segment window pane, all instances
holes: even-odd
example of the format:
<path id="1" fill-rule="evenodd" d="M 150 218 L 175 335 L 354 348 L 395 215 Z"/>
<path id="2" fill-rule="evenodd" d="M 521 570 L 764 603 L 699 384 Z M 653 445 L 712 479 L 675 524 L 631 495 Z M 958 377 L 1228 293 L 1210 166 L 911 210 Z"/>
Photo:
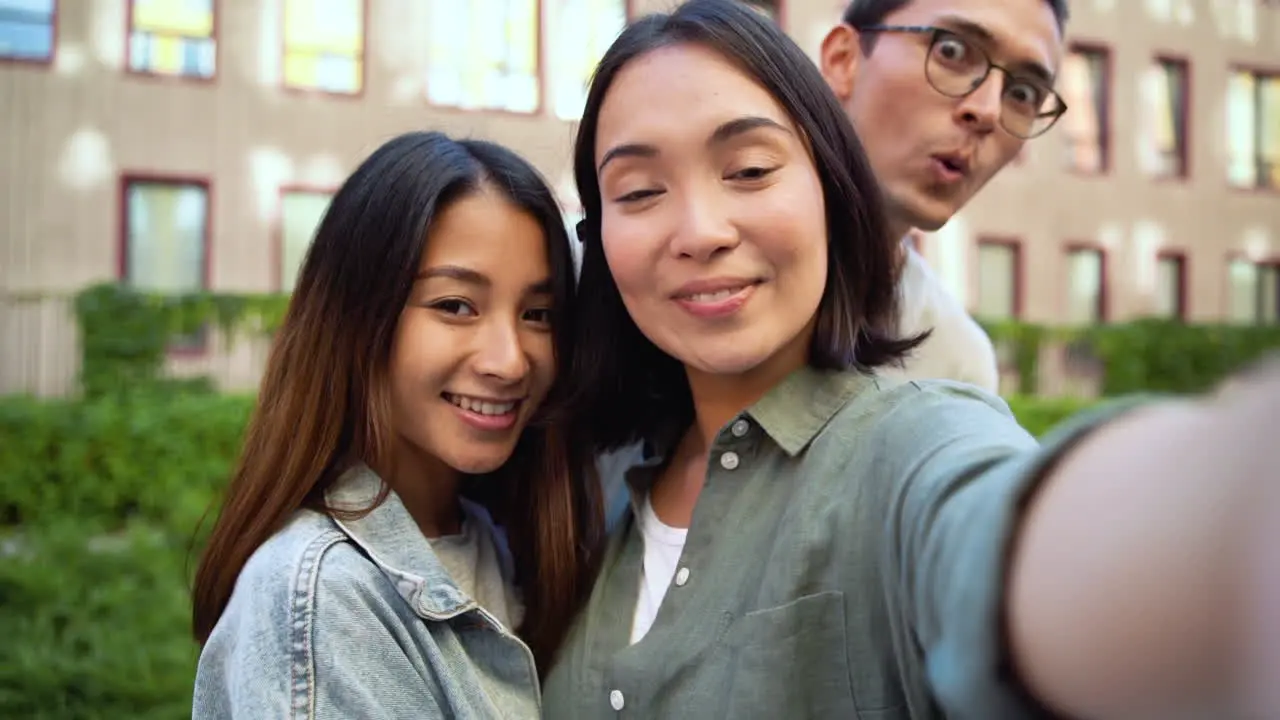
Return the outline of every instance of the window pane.
<path id="1" fill-rule="evenodd" d="M 1186 84 L 1186 65 L 1180 61 L 1158 60 L 1144 78 L 1142 89 L 1142 119 L 1147 129 L 1142 146 L 1141 163 L 1148 174 L 1158 177 L 1176 177 L 1184 174 L 1186 139 L 1184 96 Z"/>
<path id="2" fill-rule="evenodd" d="M 1259 275 L 1259 304 L 1258 319 L 1260 323 L 1275 324 L 1280 323 L 1280 265 L 1271 265 L 1260 268 Z"/>
<path id="3" fill-rule="evenodd" d="M 129 68 L 134 71 L 179 76 L 207 78 L 214 76 L 216 60 L 216 42 L 213 37 L 214 25 L 214 0 L 134 0 L 129 41 Z"/>
<path id="4" fill-rule="evenodd" d="M 131 182 L 126 189 L 126 282 L 142 290 L 167 293 L 184 293 L 198 291 L 204 287 L 207 234 L 208 197 L 206 188 L 200 185 L 147 182 Z"/>
<path id="5" fill-rule="evenodd" d="M 140 31 L 194 37 L 211 37 L 213 33 L 214 13 L 213 6 L 214 0 L 133 0 L 133 29 Z"/>
<path id="6" fill-rule="evenodd" d="M 1245 72 L 1236 72 L 1229 77 L 1227 89 L 1227 113 L 1228 179 L 1231 185 L 1242 187 L 1253 187 L 1257 181 L 1257 172 L 1255 162 L 1257 135 L 1256 114 L 1257 86 L 1253 75 Z"/>
<path id="7" fill-rule="evenodd" d="M 1236 260 L 1231 262 L 1229 269 L 1230 303 L 1229 313 L 1230 321 L 1249 325 L 1258 321 L 1259 272 L 1253 263 L 1243 260 Z"/>
<path id="8" fill-rule="evenodd" d="M 1101 252 L 1096 250 L 1072 250 L 1068 255 L 1068 323 L 1074 325 L 1084 325 L 1102 322 L 1101 304 L 1103 277 L 1103 265 Z"/>
<path id="9" fill-rule="evenodd" d="M 538 0 L 470 0 L 466 4 L 453 0 L 432 0 L 432 16 L 427 41 L 430 47 L 427 77 L 427 96 L 432 103 L 469 109 L 494 109 L 526 113 L 534 112 L 538 107 L 540 90 L 537 76 Z"/>
<path id="10" fill-rule="evenodd" d="M 285 29 L 284 82 L 287 87 L 354 94 L 362 88 L 364 4 L 362 0 L 285 0 Z"/>
<path id="11" fill-rule="evenodd" d="M 1017 249 L 1011 245 L 986 242 L 979 244 L 978 275 L 978 301 L 977 316 L 984 319 L 1008 319 L 1016 316 Z"/>
<path id="12" fill-rule="evenodd" d="M 1260 107 L 1256 121 L 1258 125 L 1259 159 L 1258 176 L 1264 186 L 1272 188 L 1280 188 L 1280 76 L 1270 76 L 1259 79 L 1260 87 Z"/>
<path id="13" fill-rule="evenodd" d="M 554 77 L 555 109 L 557 116 L 566 120 L 578 120 L 585 103 L 586 90 L 595 67 L 604 52 L 622 30 L 626 22 L 626 0 L 558 0 L 554 3 L 557 35 L 548 47 Z"/>
<path id="14" fill-rule="evenodd" d="M 1065 58 L 1061 74 L 1063 98 L 1071 110 L 1063 117 L 1066 122 L 1067 164 L 1073 169 L 1084 172 L 1099 172 L 1107 167 L 1108 99 L 1107 56 L 1103 52 L 1091 50 L 1075 50 Z"/>
<path id="15" fill-rule="evenodd" d="M 31 60 L 49 60 L 53 51 L 54 27 L 53 18 L 54 0 L 0 0 L 0 58 Z"/>
<path id="16" fill-rule="evenodd" d="M 1183 314 L 1185 282 L 1184 278 L 1185 266 L 1183 257 L 1165 256 L 1157 260 L 1156 314 L 1161 317 L 1174 318 L 1181 318 Z"/>
<path id="17" fill-rule="evenodd" d="M 282 292 L 291 292 L 294 287 L 298 274 L 318 227 L 330 202 L 332 196 L 326 193 L 308 192 L 288 192 L 282 196 L 280 285 Z"/>

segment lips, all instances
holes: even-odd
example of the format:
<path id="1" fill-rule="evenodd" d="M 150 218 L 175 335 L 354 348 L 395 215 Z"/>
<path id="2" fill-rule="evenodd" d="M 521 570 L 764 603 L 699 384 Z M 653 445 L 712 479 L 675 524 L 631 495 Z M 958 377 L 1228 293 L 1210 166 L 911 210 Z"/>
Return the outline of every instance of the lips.
<path id="1" fill-rule="evenodd" d="M 970 168 L 970 162 L 967 156 L 956 153 L 946 153 L 942 154 L 935 154 L 930 157 L 942 165 L 948 171 L 964 176 L 968 175 Z"/>
<path id="2" fill-rule="evenodd" d="M 448 393 L 443 393 L 443 397 L 452 404 L 460 408 L 480 415 L 491 416 L 500 416 L 512 413 L 520 405 L 521 399 L 500 399 L 486 398 Z"/>
<path id="3" fill-rule="evenodd" d="M 733 296 L 749 285 L 742 285 L 734 288 L 728 288 L 711 292 L 704 292 L 682 295 L 677 295 L 677 299 L 690 301 L 694 302 L 705 303 L 721 301 Z"/>
<path id="4" fill-rule="evenodd" d="M 759 284 L 760 280 L 752 278 L 713 278 L 715 279 L 700 280 L 687 283 L 674 292 L 671 297 L 677 300 L 695 302 L 714 302 L 725 299 L 734 295 L 749 287 Z"/>

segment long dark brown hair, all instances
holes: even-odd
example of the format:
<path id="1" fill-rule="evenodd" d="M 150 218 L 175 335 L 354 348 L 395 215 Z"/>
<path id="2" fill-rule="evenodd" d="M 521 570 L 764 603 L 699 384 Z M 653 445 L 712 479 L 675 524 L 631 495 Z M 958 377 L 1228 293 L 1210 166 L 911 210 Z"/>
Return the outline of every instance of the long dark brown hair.
<path id="1" fill-rule="evenodd" d="M 526 607 L 520 633 L 545 669 L 589 587 L 591 561 L 602 527 L 598 487 L 570 467 L 564 433 L 549 418 L 559 401 L 560 378 L 567 378 L 573 337 L 574 266 L 559 206 L 543 178 L 530 164 L 502 146 L 475 140 L 455 140 L 435 132 L 414 132 L 391 139 L 366 159 L 335 194 L 307 254 L 286 315 L 269 358 L 238 465 L 200 561 L 194 580 L 193 633 L 203 645 L 223 612 L 247 559 L 301 507 L 329 513 L 323 492 L 347 469 L 360 461 L 377 468 L 390 456 L 392 438 L 387 377 L 393 335 L 414 281 L 432 219 L 454 201 L 487 185 L 537 220 L 544 234 L 553 284 L 552 322 L 557 376 L 545 409 L 524 432 L 510 461 L 483 482 L 463 483 L 507 530 Z"/>
<path id="2" fill-rule="evenodd" d="M 632 61 L 662 47 L 684 43 L 701 45 L 725 56 L 763 87 L 785 110 L 806 140 L 819 176 L 825 203 L 829 259 L 827 276 L 809 352 L 809 365 L 823 369 L 870 369 L 900 363 L 929 333 L 904 339 L 897 336 L 897 238 L 891 238 L 882 194 L 861 144 L 839 104 L 811 59 L 773 22 L 734 0 L 689 0 L 669 14 L 651 14 L 628 26 L 605 53 L 593 76 L 574 147 L 575 180 L 585 216 L 576 229 L 583 245 L 573 379 L 576 448 L 588 455 L 649 439 L 693 418 L 693 407 L 684 366 L 645 338 L 625 307 L 600 245 L 602 202 L 595 156 L 598 119 L 606 94 L 618 73 Z"/>

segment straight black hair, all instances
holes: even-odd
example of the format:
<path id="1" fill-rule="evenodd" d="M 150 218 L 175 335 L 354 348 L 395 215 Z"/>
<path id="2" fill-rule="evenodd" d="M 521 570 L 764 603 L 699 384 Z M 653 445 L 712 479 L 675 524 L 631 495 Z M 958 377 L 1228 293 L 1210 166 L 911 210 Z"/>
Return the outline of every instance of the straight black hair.
<path id="1" fill-rule="evenodd" d="M 891 237 L 882 195 L 863 149 L 838 102 L 810 58 L 769 19 L 733 0 L 690 0 L 668 14 L 650 14 L 627 27 L 606 52 L 592 78 L 574 149 L 575 180 L 585 216 L 577 228 L 583 251 L 573 369 L 573 415 L 577 420 L 575 449 L 591 455 L 669 432 L 671 425 L 691 422 L 693 409 L 684 366 L 645 338 L 624 307 L 601 247 L 601 198 L 595 159 L 598 118 L 609 87 L 622 67 L 655 49 L 678 44 L 699 44 L 727 57 L 773 96 L 799 129 L 811 153 L 823 189 L 828 235 L 828 273 L 809 354 L 809 365 L 822 369 L 870 369 L 899 362 L 928 335 L 904 339 L 897 337 L 897 239 Z"/>

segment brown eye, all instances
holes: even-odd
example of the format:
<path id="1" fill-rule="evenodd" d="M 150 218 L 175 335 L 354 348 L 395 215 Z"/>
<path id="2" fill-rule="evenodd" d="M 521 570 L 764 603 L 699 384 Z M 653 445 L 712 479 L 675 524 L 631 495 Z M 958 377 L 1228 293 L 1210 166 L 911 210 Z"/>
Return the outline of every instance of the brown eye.
<path id="1" fill-rule="evenodd" d="M 429 307 L 445 314 L 463 317 L 469 317 L 478 315 L 474 307 L 465 301 L 460 299 L 445 299 L 430 304 Z"/>

